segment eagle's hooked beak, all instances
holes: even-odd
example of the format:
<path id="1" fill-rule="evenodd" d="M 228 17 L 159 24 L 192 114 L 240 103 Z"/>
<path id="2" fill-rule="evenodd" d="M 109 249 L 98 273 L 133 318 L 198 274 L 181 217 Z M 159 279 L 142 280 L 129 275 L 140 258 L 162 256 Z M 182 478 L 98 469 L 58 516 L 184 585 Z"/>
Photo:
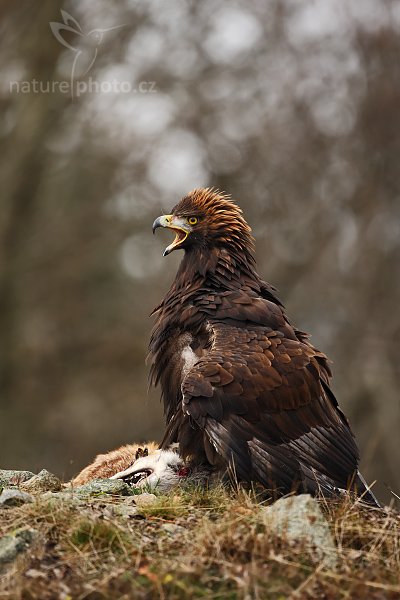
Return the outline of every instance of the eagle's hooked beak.
<path id="1" fill-rule="evenodd" d="M 172 215 L 162 215 L 155 220 L 152 227 L 153 235 L 158 227 L 163 227 L 171 229 L 175 232 L 176 236 L 173 242 L 164 250 L 163 256 L 166 256 L 174 250 L 178 248 L 185 241 L 191 230 L 191 228 L 187 223 L 186 219 Z"/>

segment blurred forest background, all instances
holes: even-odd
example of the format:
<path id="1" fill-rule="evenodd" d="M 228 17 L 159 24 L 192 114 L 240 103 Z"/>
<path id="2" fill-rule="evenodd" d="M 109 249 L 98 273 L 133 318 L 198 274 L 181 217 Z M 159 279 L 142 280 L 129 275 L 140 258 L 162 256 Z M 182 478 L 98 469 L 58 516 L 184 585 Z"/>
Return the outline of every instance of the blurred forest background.
<path id="1" fill-rule="evenodd" d="M 387 0 L 237 0 L 230 2 L 215 0 L 122 0 L 113 3 L 91 0 L 2 3 L 0 54 L 1 149 L 0 274 L 0 467 L 50 470 L 69 478 L 97 454 L 126 442 L 161 438 L 163 422 L 158 389 L 147 394 L 146 348 L 152 323 L 149 314 L 172 282 L 181 254 L 161 257 L 171 235 L 151 236 L 151 222 L 193 187 L 212 185 L 231 193 L 244 210 L 256 238 L 259 272 L 277 287 L 292 320 L 333 360 L 334 390 L 357 435 L 362 455 L 362 468 L 369 481 L 377 479 L 379 494 L 388 500 L 387 484 L 400 493 L 400 2 Z M 78 94 L 45 88 L 46 82 L 70 82 L 96 82 L 103 87 Z M 67 25 L 56 30 L 69 46 L 52 33 L 50 21 Z"/>

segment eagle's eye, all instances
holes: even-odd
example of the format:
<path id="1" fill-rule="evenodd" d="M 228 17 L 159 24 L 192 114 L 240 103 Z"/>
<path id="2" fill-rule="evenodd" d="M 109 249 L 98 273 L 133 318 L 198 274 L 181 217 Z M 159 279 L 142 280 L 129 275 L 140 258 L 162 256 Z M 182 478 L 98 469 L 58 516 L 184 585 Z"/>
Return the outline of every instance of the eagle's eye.
<path id="1" fill-rule="evenodd" d="M 188 218 L 188 222 L 190 225 L 194 225 L 197 224 L 198 220 L 198 218 L 196 217 L 190 217 Z"/>

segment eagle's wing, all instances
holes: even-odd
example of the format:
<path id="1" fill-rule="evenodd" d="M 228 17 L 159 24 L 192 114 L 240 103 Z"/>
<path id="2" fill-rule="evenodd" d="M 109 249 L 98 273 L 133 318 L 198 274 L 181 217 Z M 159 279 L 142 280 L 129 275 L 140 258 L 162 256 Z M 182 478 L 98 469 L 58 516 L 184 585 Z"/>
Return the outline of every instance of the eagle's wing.
<path id="1" fill-rule="evenodd" d="M 337 487 L 346 489 L 349 484 L 349 477 L 357 472 L 358 452 L 352 432 L 329 387 L 325 356 L 310 345 L 297 339 L 288 339 L 280 332 L 264 327 L 242 323 L 231 325 L 219 322 L 209 324 L 213 340 L 209 351 L 189 370 L 182 382 L 182 407 L 187 420 L 195 427 L 203 431 L 205 449 L 210 462 L 221 460 L 235 471 L 240 480 L 258 480 L 268 487 L 277 487 L 284 493 L 291 491 L 295 483 L 309 491 L 317 491 L 318 487 L 327 490 Z"/>

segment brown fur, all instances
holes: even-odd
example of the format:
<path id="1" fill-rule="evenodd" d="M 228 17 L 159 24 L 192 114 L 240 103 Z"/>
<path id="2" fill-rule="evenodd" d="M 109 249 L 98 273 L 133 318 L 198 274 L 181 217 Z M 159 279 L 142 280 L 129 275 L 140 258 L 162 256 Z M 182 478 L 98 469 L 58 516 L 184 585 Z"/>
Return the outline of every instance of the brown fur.
<path id="1" fill-rule="evenodd" d="M 150 454 L 158 449 L 158 444 L 154 442 L 148 442 L 144 444 L 130 444 L 120 447 L 105 454 L 101 454 L 97 455 L 93 462 L 82 470 L 71 482 L 75 486 L 81 486 L 92 480 L 100 478 L 108 478 L 117 473 L 126 469 L 135 461 L 137 452 L 141 448 L 147 448 Z"/>

